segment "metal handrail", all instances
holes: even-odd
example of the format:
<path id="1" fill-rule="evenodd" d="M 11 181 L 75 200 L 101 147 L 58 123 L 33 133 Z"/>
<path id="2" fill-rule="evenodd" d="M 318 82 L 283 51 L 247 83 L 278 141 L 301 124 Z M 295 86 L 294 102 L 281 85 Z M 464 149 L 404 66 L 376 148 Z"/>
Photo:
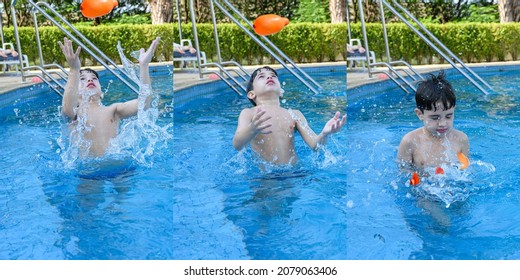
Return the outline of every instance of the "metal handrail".
<path id="1" fill-rule="evenodd" d="M 52 75 L 55 72 L 50 72 L 40 66 L 34 66 L 24 67 L 22 59 L 23 54 L 22 54 L 20 41 L 19 37 L 15 6 L 17 0 L 13 0 L 11 4 L 11 12 L 13 25 L 13 29 L 15 37 L 19 60 L 20 66 L 20 70 L 22 77 L 22 81 L 25 81 L 25 77 L 38 77 L 50 87 L 53 90 L 58 94 L 62 96 L 64 94 L 58 90 L 58 86 L 63 92 L 65 86 L 55 79 Z M 23 70 L 32 70 L 30 69 L 41 70 L 42 74 L 33 73 L 27 74 Z M 57 74 L 61 77 L 64 76 L 60 73 Z"/>
<path id="2" fill-rule="evenodd" d="M 393 74 L 397 76 L 403 83 L 414 91 L 416 91 L 416 87 L 402 76 L 398 71 L 404 71 L 404 69 L 397 69 L 392 66 L 391 63 L 382 62 L 378 62 L 376 63 L 372 63 L 372 66 L 384 66 L 388 68 L 391 74 Z M 408 91 L 399 83 L 394 79 L 392 75 L 388 75 L 388 72 L 383 70 L 377 70 L 373 71 L 373 74 L 382 73 L 384 73 L 385 74 L 395 82 L 408 93 Z"/>
<path id="3" fill-rule="evenodd" d="M 22 56 L 20 40 L 16 18 L 16 12 L 15 7 L 17 0 L 12 0 L 11 4 L 12 18 L 15 38 L 20 59 L 21 71 L 23 81 L 28 77 L 39 77 L 52 88 L 56 91 L 56 87 L 60 87 L 64 91 L 64 86 L 51 76 L 54 74 L 65 80 L 68 76 L 68 72 L 60 65 L 56 64 L 45 64 L 44 62 L 38 28 L 38 22 L 35 13 L 39 12 L 47 19 L 51 22 L 67 36 L 89 54 L 115 76 L 136 93 L 140 91 L 132 84 L 128 82 L 133 81 L 125 71 L 121 69 L 118 65 L 109 58 L 64 18 L 58 13 L 46 2 L 38 2 L 36 3 L 31 0 L 27 1 L 32 9 L 33 18 L 35 30 L 36 40 L 40 62 L 40 66 L 23 67 L 22 60 Z M 24 72 L 33 69 L 40 70 L 43 74 L 29 73 Z M 63 23 L 59 22 L 45 11 L 42 7 L 50 11 L 56 17 Z M 50 67 L 56 67 L 62 72 L 46 69 Z M 65 24 L 76 36 L 63 27 Z M 106 62 L 112 65 L 112 69 Z M 63 93 L 57 92 L 61 95 Z M 115 68 L 118 72 L 114 71 Z"/>
<path id="4" fill-rule="evenodd" d="M 465 65 L 462 60 L 461 60 L 450 50 L 436 37 L 419 21 L 411 15 L 412 14 L 401 5 L 394 0 L 393 3 L 407 15 L 415 23 L 436 43 L 447 53 L 454 59 L 466 70 L 471 73 L 474 77 L 491 90 L 493 90 L 491 86 L 472 70 Z M 476 86 L 482 91 L 487 94 L 487 92 L 474 82 L 471 78 L 467 78 Z M 448 59 L 448 60 L 454 67 L 458 69 L 454 64 L 450 62 L 452 60 Z M 458 71 L 463 73 L 460 70 Z"/>
<path id="5" fill-rule="evenodd" d="M 429 46 L 433 49 L 448 62 L 461 74 L 471 82 L 475 86 L 481 91 L 485 94 L 488 94 L 488 92 L 466 73 L 461 70 L 461 68 L 457 67 L 455 63 L 443 52 L 425 36 L 418 30 L 409 22 L 396 10 L 385 0 L 379 0 L 387 8 L 413 31 L 417 35 Z M 466 66 L 461 60 L 457 58 L 460 64 L 466 69 L 468 69 Z M 444 49 L 448 49 L 437 39 L 436 39 L 438 44 L 442 46 Z M 410 13 L 408 13 L 409 17 L 416 20 Z M 436 37 L 429 32 L 428 32 L 431 37 Z M 457 56 L 450 52 L 454 58 Z M 399 7 L 404 10 L 404 7 Z M 477 76 L 479 75 L 473 74 Z"/>
<path id="6" fill-rule="evenodd" d="M 213 0 L 219 9 L 227 16 L 240 28 L 251 38 L 261 47 L 266 51 L 285 68 L 294 76 L 301 82 L 315 93 L 319 92 L 298 74 L 289 67 L 278 55 L 273 52 L 255 36 L 248 30 L 235 18 L 219 3 L 215 0 Z M 261 36 L 264 37 L 266 36 Z"/>
<path id="7" fill-rule="evenodd" d="M 287 56 L 270 40 L 265 36 L 260 37 L 272 48 L 276 51 L 277 54 L 283 58 L 302 75 L 307 79 L 313 83 L 317 88 L 322 88 L 320 84 L 316 82 L 316 81 L 300 68 Z M 245 22 L 247 23 L 249 27 L 253 30 L 253 26 L 250 21 L 249 21 L 231 4 L 227 0 L 223 0 L 229 8 Z M 264 49 L 274 56 L 270 50 L 264 45 Z M 299 77 L 296 77 L 301 81 L 305 83 L 305 80 Z M 250 32 L 246 33 L 254 38 Z M 281 64 L 286 66 L 283 63 Z"/>
<path id="8" fill-rule="evenodd" d="M 321 86 L 297 66 L 271 42 L 264 36 L 261 36 L 278 54 L 276 54 L 246 28 L 220 3 L 216 0 L 209 0 L 212 17 L 217 54 L 217 63 L 209 63 L 201 64 L 201 58 L 199 52 L 196 53 L 200 78 L 202 78 L 204 74 L 214 73 L 223 78 L 223 75 L 215 71 L 206 71 L 201 69 L 204 67 L 211 66 L 215 66 L 228 77 L 230 77 L 234 83 L 245 92 L 246 91 L 245 87 L 230 75 L 229 71 L 235 71 L 242 79 L 247 80 L 246 78 L 251 74 L 238 63 L 234 61 L 227 61 L 223 62 L 221 56 L 218 36 L 218 32 L 216 28 L 216 22 L 214 6 L 215 6 L 228 17 L 251 38 L 261 47 L 266 51 L 285 68 L 313 92 L 317 93 L 318 91 L 290 67 L 286 64 L 280 56 L 289 61 L 291 65 L 305 76 L 320 89 Z M 193 0 L 190 0 L 190 12 L 193 30 L 194 42 L 196 49 L 199 50 L 200 48 L 196 26 Z M 224 0 L 225 4 L 236 14 L 246 22 L 249 22 L 241 13 L 228 2 Z M 232 70 L 226 70 L 223 66 L 226 65 L 234 65 L 245 74 L 241 76 L 236 69 Z M 252 24 L 248 25 L 252 30 Z M 236 91 L 237 91 L 235 87 L 231 87 Z M 223 79 L 227 84 L 229 82 Z"/>
<path id="9" fill-rule="evenodd" d="M 467 71 L 488 88 L 492 90 L 491 86 L 482 79 L 474 72 L 469 68 L 455 55 L 437 38 L 430 32 L 408 11 L 402 6 L 394 0 L 393 3 L 416 24 L 420 27 L 422 31 L 430 37 L 437 45 L 436 45 L 426 36 L 416 28 L 400 13 L 385 0 L 380 0 L 379 3 L 381 17 L 381 21 L 383 25 L 383 37 L 385 44 L 385 50 L 388 63 L 384 64 L 380 63 L 370 63 L 369 57 L 368 40 L 366 32 L 366 26 L 364 20 L 364 15 L 362 1 L 358 1 L 359 8 L 362 27 L 363 37 L 365 41 L 365 45 L 368 67 L 369 76 L 376 73 L 386 73 L 383 71 L 377 70 L 375 71 L 370 68 L 374 66 L 385 66 L 389 68 L 391 73 L 397 73 L 394 68 L 393 65 L 400 63 L 404 64 L 415 74 L 407 75 L 415 80 L 415 76 L 424 79 L 411 65 L 403 61 L 391 61 L 388 39 L 384 14 L 384 9 L 385 7 L 404 23 L 429 46 L 448 62 L 467 79 L 484 94 L 488 94 L 488 92 L 462 69 Z M 397 76 L 398 78 L 415 91 L 414 87 L 406 81 L 404 77 Z M 458 67 L 453 61 L 454 60 L 459 63 L 462 67 Z M 399 83 L 395 82 L 401 87 L 403 86 Z M 438 44 L 441 48 L 437 47 Z M 452 60 L 449 56 L 453 58 Z"/>
<path id="10" fill-rule="evenodd" d="M 425 79 L 408 63 L 404 61 L 391 61 L 390 53 L 388 45 L 388 40 L 386 32 L 386 26 L 384 17 L 384 13 L 381 9 L 381 13 L 383 28 L 383 38 L 385 42 L 385 46 L 386 52 L 387 62 L 371 63 L 369 56 L 370 52 L 367 34 L 362 1 L 358 1 L 358 7 L 360 11 L 360 19 L 362 27 L 362 32 L 363 36 L 366 60 L 368 65 L 368 74 L 370 78 L 374 74 L 382 73 L 385 74 L 401 88 L 407 93 L 410 92 L 403 86 L 402 82 L 413 91 L 415 92 L 416 89 L 414 85 L 405 79 L 405 77 L 399 74 L 398 71 L 402 71 L 406 73 L 408 77 L 411 77 L 414 81 L 423 80 Z M 393 66 L 398 64 L 403 64 L 410 70 L 402 69 L 397 69 Z M 388 71 L 382 70 L 375 70 L 371 68 L 377 66 L 383 66 L 388 68 Z M 400 83 L 392 74 L 394 74 L 402 83 Z M 412 76 L 408 71 L 415 73 Z M 382 5 L 380 3 L 380 8 L 382 9 Z"/>
<path id="11" fill-rule="evenodd" d="M 32 6 L 32 7 L 42 14 L 56 26 L 72 40 L 77 44 L 85 51 L 89 54 L 98 62 L 119 79 L 133 91 L 138 94 L 139 92 L 138 88 L 128 82 L 129 81 L 133 81 L 129 75 L 124 71 L 114 62 L 100 50 L 71 24 L 63 17 L 52 8 L 48 3 L 44 2 L 39 2 L 35 3 L 31 0 L 27 0 Z M 54 16 L 58 18 L 68 27 L 75 33 L 77 37 L 76 37 L 66 29 L 52 17 L 43 9 L 39 7 L 39 5 L 43 6 L 52 12 Z M 106 62 L 112 65 L 118 72 L 114 71 Z M 119 73 L 122 73 L 125 77 L 124 79 Z M 41 45 L 37 45 L 41 49 Z M 93 49 L 96 53 L 92 52 Z"/>
<path id="12" fill-rule="evenodd" d="M 230 69 L 230 71 L 233 71 L 238 74 L 239 77 L 245 81 L 250 75 L 248 71 L 244 69 L 241 65 L 234 61 L 222 62 L 219 46 L 218 40 L 218 36 L 216 28 L 216 20 L 214 14 L 214 10 L 213 5 L 211 0 L 210 3 L 210 8 L 212 13 L 212 17 L 214 22 L 214 33 L 217 51 L 218 59 L 218 63 L 209 63 L 201 64 L 201 57 L 199 51 L 196 52 L 198 69 L 199 71 L 199 77 L 202 78 L 204 74 L 215 74 L 239 95 L 246 91 L 245 87 L 232 75 L 224 67 L 224 65 L 233 65 L 239 67 L 237 68 L 243 72 L 241 75 L 236 69 Z M 200 46 L 198 38 L 198 34 L 196 26 L 196 17 L 194 11 L 195 11 L 193 3 L 193 0 L 190 0 L 190 14 L 192 23 L 192 27 L 194 39 L 195 48 L 200 51 Z M 213 71 L 207 71 L 202 69 L 210 66 L 214 66 L 218 68 L 221 72 Z M 234 84 L 228 81 L 228 78 L 232 80 Z M 236 89 L 238 85 L 239 89 Z"/>
<path id="13" fill-rule="evenodd" d="M 467 71 L 488 88 L 492 90 L 491 86 L 487 83 L 469 68 L 438 39 L 407 10 L 394 0 L 393 3 L 416 24 L 420 27 L 422 31 L 432 39 L 437 45 L 436 45 L 426 36 L 416 28 L 398 11 L 385 0 L 380 0 L 379 3 L 381 17 L 381 21 L 383 25 L 383 38 L 385 42 L 385 48 L 388 65 L 386 65 L 389 69 L 393 69 L 392 65 L 399 63 L 395 61 L 391 61 L 389 46 L 384 14 L 384 6 L 397 17 L 406 25 L 430 47 L 435 51 L 449 63 L 476 87 L 485 94 L 488 94 L 487 90 L 485 89 L 466 73 L 462 69 Z M 371 70 L 371 66 L 377 66 L 368 60 L 368 46 L 366 32 L 366 27 L 364 23 L 362 0 L 358 2 L 360 11 L 363 35 L 364 36 L 367 52 L 368 69 L 369 75 L 373 74 Z M 416 74 L 414 75 L 408 75 L 413 78 L 417 75 L 420 79 L 424 79 L 412 66 L 406 63 L 408 68 Z M 462 67 L 458 67 L 453 61 L 454 60 L 459 63 Z M 405 78 L 398 77 L 406 83 Z M 373 73 L 381 73 L 379 70 Z M 402 64 L 405 61 L 398 61 Z M 453 58 L 452 60 L 449 56 Z"/>

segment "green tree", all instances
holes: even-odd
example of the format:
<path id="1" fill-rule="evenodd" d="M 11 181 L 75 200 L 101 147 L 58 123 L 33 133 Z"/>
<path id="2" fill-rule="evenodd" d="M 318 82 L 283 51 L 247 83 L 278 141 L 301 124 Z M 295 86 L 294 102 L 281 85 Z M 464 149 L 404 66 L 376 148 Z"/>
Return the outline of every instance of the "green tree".
<path id="1" fill-rule="evenodd" d="M 500 22 L 499 14 L 497 5 L 493 5 L 479 6 L 475 4 L 471 4 L 468 11 L 469 15 L 460 21 L 467 22 L 481 22 L 496 23 Z"/>
<path id="2" fill-rule="evenodd" d="M 261 1 L 243 0 L 229 0 L 229 2 L 249 20 L 254 20 L 259 16 L 265 14 L 276 14 L 288 18 L 292 20 L 295 12 L 298 8 L 299 0 L 265 0 Z M 195 13 L 196 21 L 199 23 L 211 23 L 211 14 L 208 0 L 194 0 Z M 191 22 L 191 18 L 189 10 L 189 0 L 178 0 L 180 17 L 182 22 L 186 23 Z M 231 22 L 219 9 L 215 7 L 215 13 L 217 18 L 217 22 L 222 23 L 226 23 Z M 174 3 L 175 11 L 173 16 L 175 21 L 178 21 L 176 6 Z"/>
<path id="3" fill-rule="evenodd" d="M 298 9 L 295 13 L 295 17 L 294 20 L 300 22 L 330 22 L 329 1 L 323 0 L 301 0 Z"/>

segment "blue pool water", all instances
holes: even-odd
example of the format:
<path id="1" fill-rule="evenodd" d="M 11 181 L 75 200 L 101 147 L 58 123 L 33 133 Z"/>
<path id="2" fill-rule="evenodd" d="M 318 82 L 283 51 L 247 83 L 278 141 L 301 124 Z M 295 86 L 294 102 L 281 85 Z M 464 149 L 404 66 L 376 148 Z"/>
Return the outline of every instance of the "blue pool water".
<path id="1" fill-rule="evenodd" d="M 175 92 L 174 154 L 173 225 L 173 250 L 175 259 L 345 259 L 347 255 L 346 228 L 345 186 L 347 165 L 345 152 L 346 144 L 345 131 L 332 135 L 325 151 L 314 152 L 307 147 L 299 135 L 294 139 L 300 163 L 292 168 L 267 168 L 262 171 L 250 148 L 239 153 L 233 149 L 232 140 L 240 111 L 251 105 L 245 96 L 241 97 L 218 82 L 186 90 Z M 311 127 L 317 134 L 336 111 L 346 112 L 346 99 L 345 66 L 311 70 L 311 75 L 325 88 L 318 95 L 310 92 L 298 82 L 284 75 L 280 75 L 280 80 L 285 83 L 284 107 L 299 109 L 306 117 Z"/>
<path id="2" fill-rule="evenodd" d="M 520 180 L 520 165 L 518 140 L 520 136 L 520 66 L 478 68 L 474 69 L 493 86 L 496 92 L 486 96 L 479 92 L 456 72 L 448 71 L 446 76 L 456 89 L 457 101 L 454 126 L 468 135 L 470 143 L 470 155 L 471 165 L 461 174 L 455 175 L 443 185 L 445 192 L 426 198 L 411 190 L 407 183 L 409 178 L 400 177 L 396 162 L 397 148 L 402 137 L 408 132 L 422 125 L 413 112 L 415 105 L 414 96 L 406 94 L 389 81 L 356 88 L 348 89 L 348 123 L 347 130 L 348 178 L 346 202 L 347 208 L 347 259 L 520 259 L 520 190 L 517 185 Z"/>
<path id="3" fill-rule="evenodd" d="M 0 214 L 0 259 L 171 259 L 173 255 L 172 198 L 172 139 L 156 149 L 145 166 L 131 159 L 114 162 L 93 162 L 70 169 L 65 168 L 61 156 L 63 152 L 57 142 L 61 134 L 61 123 L 58 107 L 61 103 L 61 98 L 47 87 L 35 86 L 3 94 L 0 98 L 0 133 L 2 141 L 0 148 Z M 173 121 L 172 102 L 173 93 L 171 66 L 151 67 L 151 74 L 154 91 L 160 94 L 158 126 L 165 126 Z M 110 83 L 111 77 L 101 73 L 101 83 L 103 87 L 111 86 L 105 96 L 104 104 L 132 99 L 138 97 L 119 82 Z M 94 169 L 85 177 L 82 171 L 94 165 Z M 104 165 L 96 169 L 96 165 Z"/>

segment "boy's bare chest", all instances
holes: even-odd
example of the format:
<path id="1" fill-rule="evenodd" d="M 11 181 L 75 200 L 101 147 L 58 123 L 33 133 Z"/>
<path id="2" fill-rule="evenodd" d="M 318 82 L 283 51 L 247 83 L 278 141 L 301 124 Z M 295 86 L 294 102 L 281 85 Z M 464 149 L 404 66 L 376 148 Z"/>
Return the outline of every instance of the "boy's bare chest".
<path id="1" fill-rule="evenodd" d="M 418 143 L 413 155 L 413 159 L 416 164 L 424 167 L 427 166 L 437 166 L 448 163 L 452 162 L 456 157 L 457 152 L 460 151 L 460 147 L 455 143 L 448 141 L 444 141 L 442 142 L 422 142 Z"/>
<path id="2" fill-rule="evenodd" d="M 296 122 L 294 118 L 290 113 L 289 111 L 285 110 L 277 110 L 271 114 L 271 122 L 273 131 L 283 132 L 288 133 L 294 132 L 295 128 Z"/>
<path id="3" fill-rule="evenodd" d="M 102 130 L 111 129 L 118 126 L 118 123 L 112 111 L 107 107 L 91 107 L 87 109 L 87 113 L 85 114 L 86 124 L 94 130 L 98 130 L 98 129 Z"/>

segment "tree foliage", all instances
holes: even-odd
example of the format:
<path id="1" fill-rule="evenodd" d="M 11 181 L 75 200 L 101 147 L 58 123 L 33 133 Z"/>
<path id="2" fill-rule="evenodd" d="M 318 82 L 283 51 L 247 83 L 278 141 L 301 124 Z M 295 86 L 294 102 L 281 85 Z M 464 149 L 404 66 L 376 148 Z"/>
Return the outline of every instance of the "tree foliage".
<path id="1" fill-rule="evenodd" d="M 81 14 L 80 7 L 82 0 L 46 0 L 46 2 L 63 17 L 68 21 L 72 23 L 93 22 L 96 24 L 107 22 L 117 22 L 120 18 L 138 15 L 145 15 L 150 13 L 147 0 L 118 0 L 119 5 L 108 14 L 102 17 L 94 19 L 90 19 L 86 18 Z M 31 14 L 31 9 L 26 0 L 18 0 L 16 3 L 16 14 L 17 24 L 20 26 L 29 26 L 34 24 Z M 4 25 L 9 26 L 11 25 L 11 0 L 1 0 L 5 11 L 3 19 L 4 21 Z M 38 24 L 43 26 L 52 25 L 50 21 L 44 18 L 41 14 L 37 13 Z"/>
<path id="2" fill-rule="evenodd" d="M 490 22 L 495 15 L 499 15 L 495 11 L 497 4 L 492 0 L 398 0 L 399 4 L 406 8 L 414 17 L 422 21 L 432 23 L 445 23 L 449 22 L 466 21 L 471 17 L 470 21 L 476 21 L 480 19 L 486 22 Z M 379 4 L 377 0 L 363 0 L 364 17 L 366 22 L 380 22 L 381 20 Z M 347 0 L 349 5 L 350 22 L 359 22 L 359 0 Z M 398 18 L 392 14 L 386 9 L 384 9 L 386 22 L 399 22 Z"/>
<path id="3" fill-rule="evenodd" d="M 294 20 L 298 22 L 330 22 L 329 1 L 319 0 L 301 0 L 298 7 L 296 11 Z"/>
<path id="4" fill-rule="evenodd" d="M 241 0 L 230 0 L 229 2 L 247 19 L 251 21 L 257 17 L 264 14 L 275 14 L 292 19 L 298 7 L 300 0 L 265 0 L 261 1 Z M 196 21 L 199 23 L 212 23 L 210 6 L 208 0 L 194 0 L 194 5 Z M 191 18 L 189 8 L 189 0 L 179 0 L 179 10 L 181 22 L 186 23 L 191 22 Z M 227 16 L 216 7 L 215 8 L 216 21 L 220 23 L 227 23 L 232 21 Z M 177 10 L 174 11 L 174 21 L 178 21 Z M 231 10 L 227 6 L 223 5 L 227 10 Z"/>

